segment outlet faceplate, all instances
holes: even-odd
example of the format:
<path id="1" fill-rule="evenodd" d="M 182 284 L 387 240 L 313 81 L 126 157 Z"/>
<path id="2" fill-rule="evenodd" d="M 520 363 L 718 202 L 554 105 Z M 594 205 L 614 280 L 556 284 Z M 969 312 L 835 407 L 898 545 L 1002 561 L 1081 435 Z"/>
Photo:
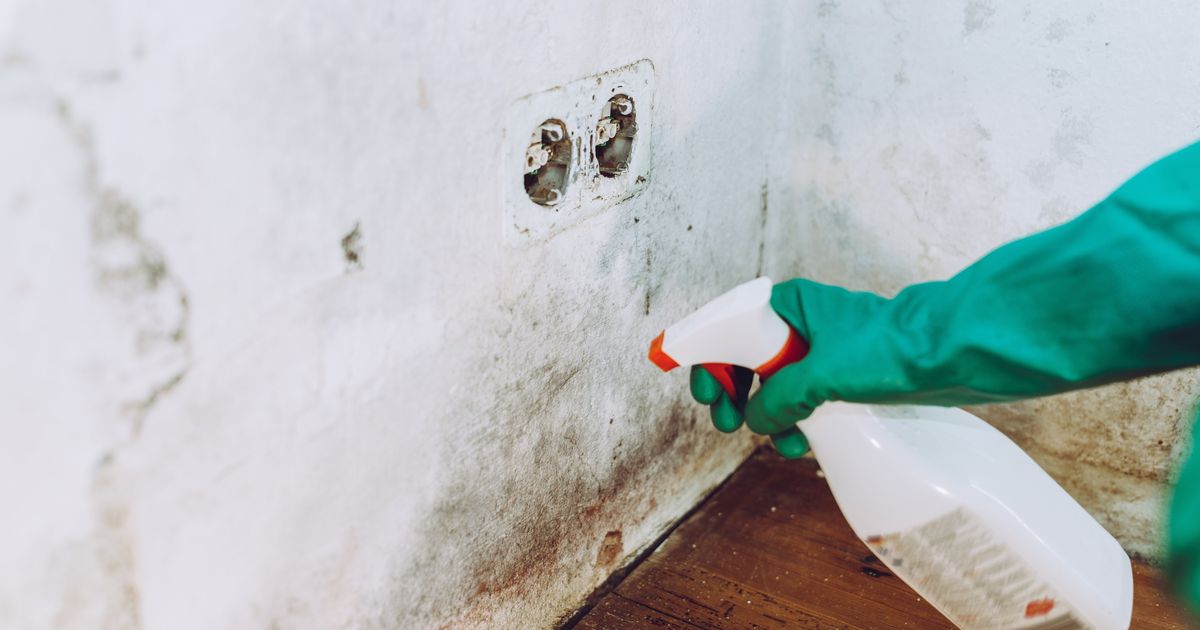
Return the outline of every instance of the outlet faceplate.
<path id="1" fill-rule="evenodd" d="M 635 63 L 574 81 L 565 85 L 518 99 L 508 109 L 504 142 L 505 240 L 510 246 L 524 247 L 545 239 L 639 193 L 649 181 L 650 139 L 653 126 L 653 64 L 647 59 Z M 555 136 L 544 133 L 546 123 L 561 124 L 570 142 L 570 160 L 552 159 L 551 141 Z M 550 172 L 553 177 L 542 177 L 538 167 L 562 169 L 565 161 L 566 174 Z"/>

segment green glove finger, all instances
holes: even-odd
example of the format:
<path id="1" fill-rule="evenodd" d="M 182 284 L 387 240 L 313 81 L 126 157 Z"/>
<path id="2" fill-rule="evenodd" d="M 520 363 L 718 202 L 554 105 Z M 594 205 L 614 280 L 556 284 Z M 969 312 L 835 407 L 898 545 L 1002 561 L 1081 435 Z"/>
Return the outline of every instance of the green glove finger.
<path id="1" fill-rule="evenodd" d="M 727 395 L 721 393 L 718 397 L 716 402 L 710 406 L 712 423 L 717 430 L 726 433 L 731 433 L 737 431 L 741 426 L 743 422 L 743 416 L 741 412 L 733 403 Z"/>
<path id="2" fill-rule="evenodd" d="M 723 394 L 723 389 L 716 379 L 706 370 L 698 365 L 691 367 L 690 376 L 690 389 L 692 397 L 698 402 L 708 405 L 714 405 Z"/>
<path id="3" fill-rule="evenodd" d="M 821 400 L 814 400 L 811 387 L 811 370 L 807 367 L 812 364 L 802 361 L 784 368 L 763 384 L 755 395 L 751 397 L 745 409 L 745 421 L 752 431 L 759 434 L 773 434 L 782 432 L 792 427 L 795 423 L 808 417 Z"/>
<path id="4" fill-rule="evenodd" d="M 771 438 L 774 446 L 778 453 L 786 459 L 794 459 L 799 458 L 806 454 L 809 450 L 809 443 L 805 435 L 797 428 L 793 427 L 772 435 Z"/>

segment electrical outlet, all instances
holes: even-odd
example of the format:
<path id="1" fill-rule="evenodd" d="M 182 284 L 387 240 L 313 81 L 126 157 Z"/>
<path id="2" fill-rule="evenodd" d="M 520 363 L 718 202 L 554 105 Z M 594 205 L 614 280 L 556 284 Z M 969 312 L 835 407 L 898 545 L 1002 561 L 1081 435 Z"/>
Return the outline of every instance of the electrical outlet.
<path id="1" fill-rule="evenodd" d="M 545 239 L 639 193 L 649 181 L 650 138 L 653 120 L 653 64 L 648 60 L 643 60 L 516 100 L 508 110 L 504 143 L 505 239 L 510 246 L 523 247 Z"/>

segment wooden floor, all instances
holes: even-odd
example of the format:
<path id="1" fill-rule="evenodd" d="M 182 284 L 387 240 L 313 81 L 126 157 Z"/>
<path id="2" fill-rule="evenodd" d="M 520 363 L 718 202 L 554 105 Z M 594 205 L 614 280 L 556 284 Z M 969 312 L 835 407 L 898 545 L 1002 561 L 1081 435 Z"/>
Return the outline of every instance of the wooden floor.
<path id="1" fill-rule="evenodd" d="M 852 533 L 837 508 L 812 459 L 789 462 L 764 449 L 752 457 L 656 550 L 576 623 L 575 628 L 852 628 L 875 629 L 890 628 L 931 629 L 955 627 L 882 565 Z M 1167 596 L 1158 573 L 1135 562 L 1135 601 L 1132 628 L 1193 628 Z"/>

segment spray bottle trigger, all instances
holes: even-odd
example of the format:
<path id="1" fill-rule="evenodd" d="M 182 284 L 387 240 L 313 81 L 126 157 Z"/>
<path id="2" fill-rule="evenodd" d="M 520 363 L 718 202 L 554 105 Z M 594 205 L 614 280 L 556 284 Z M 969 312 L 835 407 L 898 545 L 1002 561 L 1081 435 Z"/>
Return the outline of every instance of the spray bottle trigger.
<path id="1" fill-rule="evenodd" d="M 738 401 L 738 394 L 735 382 L 734 366 L 730 364 L 718 363 L 706 363 L 701 366 L 715 378 L 732 401 Z"/>

